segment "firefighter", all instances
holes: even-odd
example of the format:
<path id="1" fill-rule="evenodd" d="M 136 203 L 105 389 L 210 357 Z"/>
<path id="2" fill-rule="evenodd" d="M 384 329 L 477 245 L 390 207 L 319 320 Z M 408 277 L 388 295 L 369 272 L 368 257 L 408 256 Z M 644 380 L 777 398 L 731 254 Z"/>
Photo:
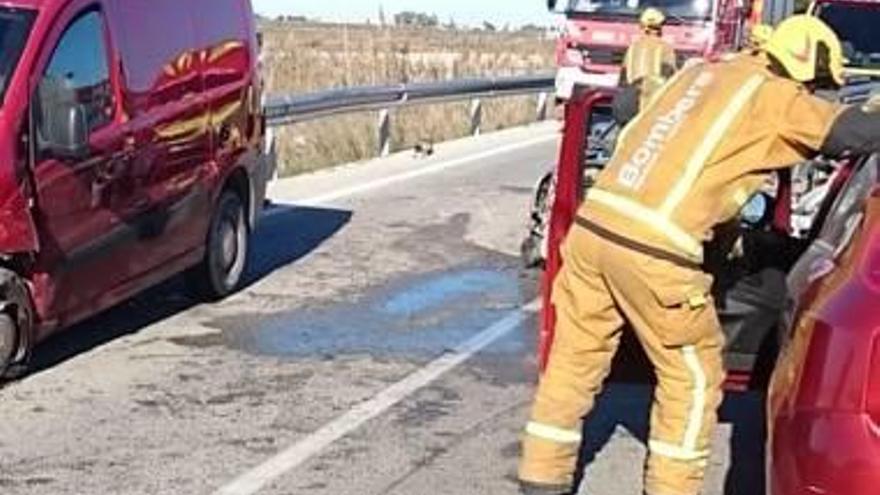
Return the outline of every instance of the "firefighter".
<path id="1" fill-rule="evenodd" d="M 626 52 L 619 82 L 622 91 L 616 96 L 612 107 L 615 120 L 619 127 L 623 128 L 640 110 L 640 102 L 647 103 L 651 97 L 676 71 L 676 55 L 674 49 L 662 39 L 662 29 L 666 16 L 657 8 L 648 8 L 641 15 L 640 22 L 644 35 L 637 39 Z"/>
<path id="2" fill-rule="evenodd" d="M 523 494 L 559 495 L 572 493 L 583 417 L 589 413 L 608 373 L 626 321 L 631 325 L 657 373 L 652 411 L 643 489 L 647 495 L 697 495 L 701 490 L 722 394 L 724 339 L 710 292 L 714 280 L 702 270 L 703 242 L 710 239 L 713 227 L 733 218 L 772 173 L 820 153 L 832 157 L 880 152 L 880 112 L 872 113 L 873 105 L 846 107 L 817 98 L 812 91 L 824 86 L 838 87 L 844 83 L 842 45 L 832 30 L 817 17 L 795 16 L 783 22 L 767 44 L 767 58 L 736 57 L 712 63 L 700 63 L 678 72 L 624 131 L 614 156 L 587 194 L 571 231 L 561 248 L 564 264 L 554 283 L 552 299 L 559 320 L 547 367 L 540 382 L 525 433 L 519 477 Z"/>
<path id="3" fill-rule="evenodd" d="M 641 99 L 646 102 L 650 100 L 650 96 L 670 77 L 674 74 L 677 68 L 677 63 L 675 51 L 669 44 L 662 39 L 662 31 L 666 16 L 659 10 L 655 8 L 646 8 L 641 15 L 640 19 L 643 35 L 634 41 L 627 51 L 621 72 L 620 85 L 624 87 L 635 85 L 640 86 Z"/>

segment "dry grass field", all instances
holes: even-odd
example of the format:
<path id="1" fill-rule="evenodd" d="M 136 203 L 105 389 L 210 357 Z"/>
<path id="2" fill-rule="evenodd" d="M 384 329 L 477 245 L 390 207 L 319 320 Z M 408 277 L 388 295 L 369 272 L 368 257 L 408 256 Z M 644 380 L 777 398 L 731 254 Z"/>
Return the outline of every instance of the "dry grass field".
<path id="1" fill-rule="evenodd" d="M 261 26 L 265 39 L 265 59 L 267 83 L 270 93 L 306 92 L 325 88 L 444 80 L 457 78 L 530 74 L 550 71 L 553 67 L 553 42 L 540 33 L 515 33 L 417 28 L 267 22 Z M 279 134 L 282 174 L 289 175 L 375 156 L 377 147 L 376 114 L 358 114 L 325 119 L 282 129 Z M 393 150 L 407 149 L 418 143 L 433 143 L 465 135 L 468 130 L 468 102 L 399 109 L 393 116 Z M 516 97 L 484 102 L 483 130 L 489 131 L 534 120 L 536 97 Z"/>

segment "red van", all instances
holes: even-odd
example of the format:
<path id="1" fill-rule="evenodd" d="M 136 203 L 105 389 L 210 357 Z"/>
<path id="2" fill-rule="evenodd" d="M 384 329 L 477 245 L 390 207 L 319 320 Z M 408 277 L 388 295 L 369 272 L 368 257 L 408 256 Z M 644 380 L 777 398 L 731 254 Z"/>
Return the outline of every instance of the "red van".
<path id="1" fill-rule="evenodd" d="M 24 362 L 33 346 L 56 331 L 95 314 L 167 278 L 184 271 L 208 298 L 221 298 L 239 287 L 246 267 L 249 236 L 263 200 L 272 165 L 261 153 L 265 126 L 260 104 L 262 92 L 254 18 L 250 0 L 4 0 L 0 6 L 0 265 L 0 374 L 10 365 Z"/>

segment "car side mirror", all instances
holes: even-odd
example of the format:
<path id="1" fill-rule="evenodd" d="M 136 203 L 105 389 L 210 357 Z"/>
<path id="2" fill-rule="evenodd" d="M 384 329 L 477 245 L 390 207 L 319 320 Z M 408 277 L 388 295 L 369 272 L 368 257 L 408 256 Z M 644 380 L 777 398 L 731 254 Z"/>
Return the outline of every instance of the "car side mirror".
<path id="1" fill-rule="evenodd" d="M 77 103 L 65 103 L 55 103 L 52 109 L 47 112 L 42 123 L 42 149 L 52 157 L 65 160 L 77 160 L 86 158 L 89 154 L 89 129 L 86 109 L 84 105 Z"/>
<path id="2" fill-rule="evenodd" d="M 547 6 L 548 10 L 552 12 L 556 10 L 557 4 L 557 0 L 547 0 Z"/>

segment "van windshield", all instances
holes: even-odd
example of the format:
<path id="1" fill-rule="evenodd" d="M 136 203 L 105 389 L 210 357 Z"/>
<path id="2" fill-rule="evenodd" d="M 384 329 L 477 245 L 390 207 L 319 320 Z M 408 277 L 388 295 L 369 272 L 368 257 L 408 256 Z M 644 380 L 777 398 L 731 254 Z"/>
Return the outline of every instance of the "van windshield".
<path id="1" fill-rule="evenodd" d="M 880 3 L 854 3 L 822 2 L 817 5 L 817 15 L 830 25 L 842 40 L 849 66 L 861 68 L 880 68 L 880 39 L 877 35 L 877 30 L 880 25 Z"/>
<path id="2" fill-rule="evenodd" d="M 669 22 L 674 23 L 682 21 L 705 20 L 711 18 L 712 12 L 713 0 L 569 0 L 567 12 L 571 14 L 617 17 L 626 17 L 637 18 L 643 10 L 650 7 L 659 8 L 667 17 Z"/>
<path id="3" fill-rule="evenodd" d="M 34 11 L 8 7 L 0 7 L 0 100 L 4 99 L 8 83 L 14 73 L 31 28 L 35 15 Z"/>

